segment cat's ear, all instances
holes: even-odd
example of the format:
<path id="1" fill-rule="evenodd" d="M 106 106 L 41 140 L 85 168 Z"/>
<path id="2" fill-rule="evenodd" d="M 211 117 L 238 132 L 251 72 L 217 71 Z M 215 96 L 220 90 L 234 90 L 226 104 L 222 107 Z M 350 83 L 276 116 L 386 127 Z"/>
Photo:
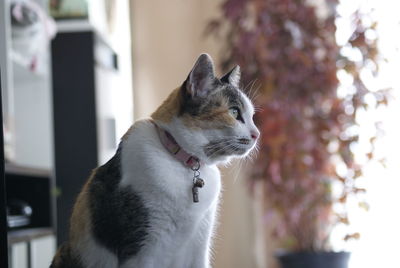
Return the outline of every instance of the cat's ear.
<path id="1" fill-rule="evenodd" d="M 220 80 L 223 82 L 228 83 L 236 87 L 239 87 L 240 80 L 241 76 L 240 67 L 241 66 L 237 65 L 230 71 L 223 76 Z"/>
<path id="2" fill-rule="evenodd" d="M 185 83 L 185 89 L 188 95 L 190 95 L 192 98 L 197 97 L 206 97 L 211 90 L 213 89 L 213 85 L 212 85 L 215 80 L 214 70 L 214 66 L 213 62 L 211 58 L 208 54 L 201 54 L 197 60 L 194 66 L 189 74 L 187 79 Z"/>

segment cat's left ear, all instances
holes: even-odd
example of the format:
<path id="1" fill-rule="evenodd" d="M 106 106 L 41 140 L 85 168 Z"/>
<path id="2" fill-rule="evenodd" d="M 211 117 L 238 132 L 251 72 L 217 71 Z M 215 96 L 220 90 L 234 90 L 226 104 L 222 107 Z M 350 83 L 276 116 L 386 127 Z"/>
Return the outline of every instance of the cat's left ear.
<path id="1" fill-rule="evenodd" d="M 187 79 L 185 83 L 186 87 L 185 89 L 187 94 L 194 98 L 198 97 L 205 98 L 213 88 L 213 84 L 215 81 L 214 66 L 213 62 L 211 58 L 208 54 L 201 54 L 195 64 L 193 68 L 189 74 Z"/>
<path id="2" fill-rule="evenodd" d="M 228 83 L 234 86 L 235 87 L 239 87 L 240 80 L 241 76 L 240 67 L 241 66 L 237 65 L 230 71 L 223 76 L 220 80 L 223 82 Z"/>

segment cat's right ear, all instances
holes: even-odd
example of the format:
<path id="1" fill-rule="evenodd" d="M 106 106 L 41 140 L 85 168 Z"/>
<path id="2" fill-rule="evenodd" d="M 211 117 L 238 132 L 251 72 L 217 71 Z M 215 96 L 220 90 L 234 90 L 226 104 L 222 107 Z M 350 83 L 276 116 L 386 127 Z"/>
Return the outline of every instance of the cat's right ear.
<path id="1" fill-rule="evenodd" d="M 221 78 L 221 81 L 227 83 L 228 83 L 236 87 L 239 87 L 240 79 L 241 76 L 240 67 L 241 66 L 237 65 L 230 71 Z"/>
<path id="2" fill-rule="evenodd" d="M 203 98 L 207 96 L 213 87 L 213 82 L 215 81 L 214 66 L 213 62 L 211 58 L 208 54 L 201 54 L 197 60 L 194 66 L 188 76 L 184 84 L 185 86 L 184 90 L 185 90 L 187 95 L 191 96 L 192 99 L 198 97 Z"/>

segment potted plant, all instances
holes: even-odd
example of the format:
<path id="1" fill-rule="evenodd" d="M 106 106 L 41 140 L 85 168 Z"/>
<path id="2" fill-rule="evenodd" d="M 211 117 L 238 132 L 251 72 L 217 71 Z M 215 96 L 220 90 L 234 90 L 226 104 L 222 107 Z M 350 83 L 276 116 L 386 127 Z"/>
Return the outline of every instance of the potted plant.
<path id="1" fill-rule="evenodd" d="M 354 10 L 348 27 L 353 30 L 349 36 L 338 40 L 335 36 L 337 29 L 335 22 L 340 18 L 336 0 L 321 0 L 317 6 L 309 5 L 310 1 L 290 0 L 226 0 L 222 2 L 222 17 L 210 22 L 207 29 L 218 37 L 220 33 L 225 33 L 222 68 L 227 69 L 236 63 L 241 66 L 243 84 L 251 97 L 254 84 L 260 84 L 259 96 L 253 100 L 261 111 L 256 114 L 256 121 L 261 131 L 260 152 L 253 168 L 252 181 L 261 181 L 265 187 L 266 210 L 265 217 L 275 224 L 274 235 L 286 251 L 277 255 L 283 267 L 308 267 L 341 268 L 347 266 L 348 252 L 331 252 L 329 236 L 333 227 L 342 224 L 349 224 L 346 206 L 348 199 L 362 195 L 366 190 L 358 187 L 357 180 L 362 174 L 362 165 L 356 162 L 352 150 L 360 135 L 357 131 L 357 113 L 363 109 L 368 109 L 370 103 L 377 105 L 386 104 L 388 92 L 384 90 L 370 90 L 362 78 L 362 72 L 373 75 L 377 68 L 378 57 L 375 24 L 361 9 Z M 343 239 L 359 238 L 359 233 L 348 233 Z M 370 160 L 373 156 L 372 149 L 366 156 Z M 368 206 L 361 200 L 360 207 Z M 372 146 L 376 137 L 371 137 Z"/>

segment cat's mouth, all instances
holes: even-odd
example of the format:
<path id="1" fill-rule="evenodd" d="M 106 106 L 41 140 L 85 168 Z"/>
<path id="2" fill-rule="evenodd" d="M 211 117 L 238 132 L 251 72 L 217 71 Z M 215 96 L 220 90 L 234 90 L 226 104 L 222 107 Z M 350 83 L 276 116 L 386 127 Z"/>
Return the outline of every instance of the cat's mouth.
<path id="1" fill-rule="evenodd" d="M 203 149 L 206 155 L 211 158 L 219 157 L 223 156 L 242 155 L 246 154 L 250 149 L 250 145 L 252 145 L 252 140 L 245 138 L 237 138 L 235 139 L 226 139 L 215 141 L 213 141 L 205 145 Z"/>
<path id="2" fill-rule="evenodd" d="M 248 145 L 250 144 L 250 140 L 245 138 L 242 138 L 238 139 L 238 142 L 239 144 Z"/>

